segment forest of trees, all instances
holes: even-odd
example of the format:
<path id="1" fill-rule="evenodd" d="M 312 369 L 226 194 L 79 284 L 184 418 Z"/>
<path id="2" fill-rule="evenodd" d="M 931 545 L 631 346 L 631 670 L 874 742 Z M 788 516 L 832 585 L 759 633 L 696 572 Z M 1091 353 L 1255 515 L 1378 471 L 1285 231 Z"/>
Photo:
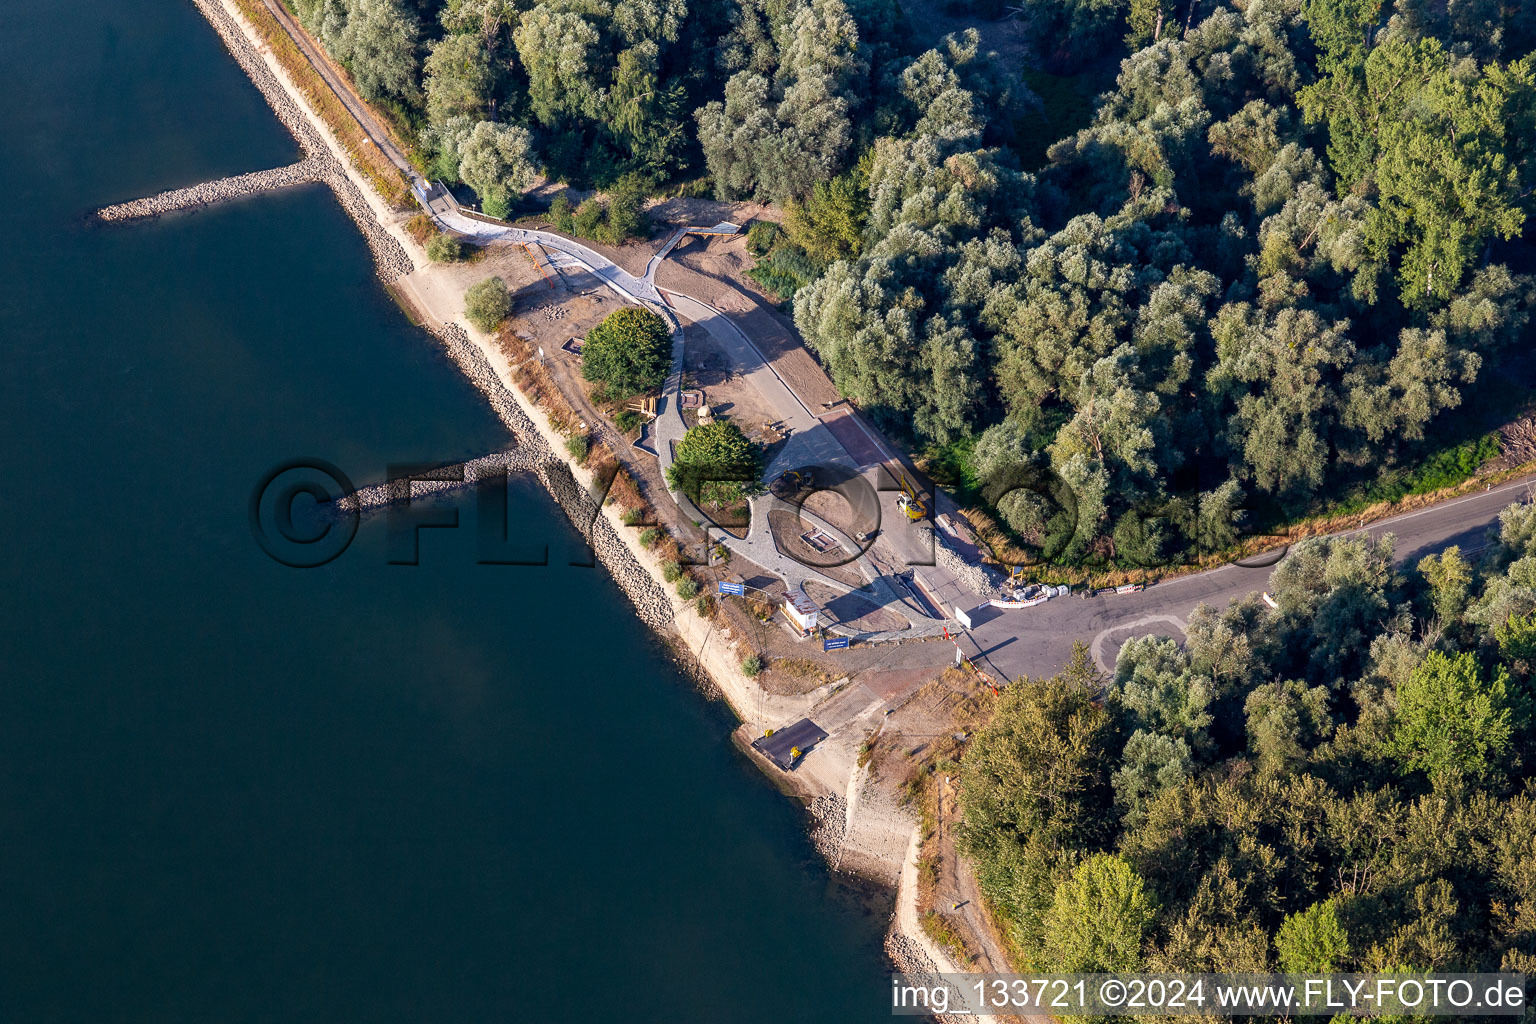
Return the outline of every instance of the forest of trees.
<path id="1" fill-rule="evenodd" d="M 1294 551 L 1271 580 L 1276 611 L 1251 598 L 1222 612 L 1203 607 L 1191 620 L 1185 644 L 1151 636 L 1126 643 L 1110 680 L 1095 671 L 1084 653 L 1058 678 L 1020 681 L 1003 691 L 993 719 L 968 745 L 962 766 L 965 844 L 1024 969 L 1064 971 L 1536 971 L 1536 504 L 1506 509 L 1497 542 L 1476 565 L 1453 549 L 1421 560 L 1412 574 L 1394 570 L 1391 544 L 1352 539 L 1313 542 Z"/>
<path id="2" fill-rule="evenodd" d="M 869 151 L 867 205 L 857 251 L 795 294 L 795 321 L 845 394 L 920 446 L 958 449 L 964 474 L 983 481 L 1027 461 L 1062 481 L 1076 499 L 1068 559 L 1094 554 L 1132 564 L 1154 562 L 1194 539 L 1181 535 L 1249 500 L 1301 512 L 1330 481 L 1373 476 L 1419 457 L 1441 414 L 1460 407 L 1492 370 L 1518 362 L 1535 286 L 1505 258 L 1530 259 L 1519 241 L 1536 187 L 1536 59 L 1516 55 L 1531 37 L 1484 24 L 1448 25 L 1362 0 L 1254 2 L 1214 6 L 1191 26 L 1127 57 L 1089 126 L 1050 147 L 1047 165 L 1029 174 L 1016 165 L 994 114 L 995 70 L 962 40 L 919 59 L 900 76 L 909 109 Z M 1026 496 L 998 509 L 1020 534 L 1037 533 L 1048 511 Z"/>
<path id="3" fill-rule="evenodd" d="M 1522 238 L 1536 194 L 1536 6 L 1505 0 L 1180 0 L 1022 0 L 1043 60 L 1126 54 L 1087 126 L 1050 146 L 1043 166 L 1024 166 L 1020 127 L 1033 116 L 1022 69 L 993 59 L 972 30 L 922 52 L 897 0 L 294 0 L 302 20 L 352 72 L 359 88 L 410 127 L 430 174 L 474 187 L 488 212 L 506 213 L 537 174 L 626 196 L 624 224 L 602 224 L 605 240 L 633 231 L 635 195 L 702 184 L 718 196 L 777 202 L 784 224 L 753 276 L 792 303 L 796 327 L 845 395 L 955 478 L 979 483 L 1028 465 L 1072 495 L 1068 511 L 1026 491 L 997 498 L 998 516 L 1024 540 L 1038 543 L 1054 522 L 1061 560 L 1151 564 L 1230 532 L 1243 504 L 1286 518 L 1317 509 L 1321 493 L 1391 478 L 1472 431 L 1466 410 L 1499 382 L 1530 378 L 1523 337 L 1536 291 L 1536 259 Z M 603 210 L 585 212 L 595 238 Z"/>
<path id="4" fill-rule="evenodd" d="M 722 195 L 784 200 L 802 194 L 842 170 L 861 137 L 868 142 L 869 75 L 893 56 L 903 18 L 894 0 L 302 0 L 291 0 L 302 23 L 349 71 L 363 96 L 391 113 L 410 135 L 429 175 L 473 187 L 489 210 L 505 211 L 538 172 L 579 186 L 608 188 L 631 176 L 654 188 L 708 176 Z"/>

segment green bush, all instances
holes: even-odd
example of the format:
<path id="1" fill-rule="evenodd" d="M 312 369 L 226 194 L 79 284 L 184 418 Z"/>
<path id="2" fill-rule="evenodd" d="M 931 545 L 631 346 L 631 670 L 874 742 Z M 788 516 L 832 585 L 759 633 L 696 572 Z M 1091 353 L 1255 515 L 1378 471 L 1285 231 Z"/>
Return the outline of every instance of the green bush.
<path id="1" fill-rule="evenodd" d="M 646 229 L 646 220 L 642 207 L 646 192 L 646 182 L 641 176 L 630 174 L 620 179 L 608 194 L 606 222 L 596 231 L 596 240 L 609 244 L 617 245 L 644 234 Z"/>
<path id="2" fill-rule="evenodd" d="M 585 463 L 590 453 L 590 441 L 586 435 L 577 435 L 567 439 L 565 443 L 566 450 L 578 464 Z"/>
<path id="3" fill-rule="evenodd" d="M 603 384 L 607 397 L 617 399 L 657 390 L 665 380 L 671 364 L 671 337 L 667 323 L 655 312 L 637 307 L 622 307 L 608 316 L 588 333 L 582 353 L 582 374 L 589 381 Z"/>
<path id="4" fill-rule="evenodd" d="M 511 296 L 504 281 L 498 277 L 490 277 L 472 286 L 465 293 L 465 316 L 479 330 L 490 333 L 510 314 Z"/>
<path id="5" fill-rule="evenodd" d="M 763 658 L 759 655 L 755 653 L 747 656 L 742 662 L 741 666 L 743 673 L 749 677 L 755 677 L 762 671 L 765 666 Z"/>
<path id="6" fill-rule="evenodd" d="M 432 261 L 440 263 L 458 262 L 464 256 L 464 247 L 458 239 L 446 233 L 440 233 L 433 236 L 426 245 L 426 253 Z"/>
<path id="7" fill-rule="evenodd" d="M 724 505 L 740 500 L 756 483 L 761 469 L 761 448 L 745 437 L 734 423 L 726 420 L 691 427 L 676 447 L 675 460 L 666 473 L 669 487 L 681 491 L 696 502 Z"/>
<path id="8" fill-rule="evenodd" d="M 1500 454 L 1499 434 L 1491 433 L 1482 437 L 1436 453 L 1411 473 L 1408 479 L 1408 494 L 1422 494 L 1455 485 L 1472 476 L 1481 465 Z"/>
<path id="9" fill-rule="evenodd" d="M 548 213 L 550 219 L 556 230 L 566 233 L 573 233 L 574 226 L 571 203 L 567 196 L 563 194 L 554 199 L 550 206 Z"/>
<path id="10" fill-rule="evenodd" d="M 780 229 L 777 223 L 769 221 L 755 221 L 749 227 L 747 233 L 747 248 L 754 256 L 761 257 L 767 255 L 774 247 L 780 236 Z"/>
<path id="11" fill-rule="evenodd" d="M 482 199 L 482 211 L 486 216 L 503 220 L 510 215 L 510 206 L 507 198 L 499 195 L 493 195 Z"/>
<path id="12" fill-rule="evenodd" d="M 593 239 L 598 229 L 603 222 L 606 210 L 603 205 L 597 198 L 593 197 L 581 203 L 577 208 L 574 214 L 571 231 L 584 238 Z"/>
<path id="13" fill-rule="evenodd" d="M 654 546 L 661 541 L 664 535 L 663 531 L 659 528 L 653 527 L 647 529 L 642 532 L 639 538 L 640 542 L 644 547 L 649 548 Z"/>
<path id="14" fill-rule="evenodd" d="M 698 596 L 700 589 L 698 583 L 690 577 L 685 577 L 677 580 L 676 587 L 678 595 L 685 600 L 692 600 Z"/>
<path id="15" fill-rule="evenodd" d="M 548 212 L 551 221 L 557 230 L 601 243 L 619 245 L 634 237 L 643 237 L 649 227 L 642 208 L 651 183 L 645 176 L 631 173 L 620 178 L 608 190 L 605 198 L 592 197 L 584 201 L 573 212 L 568 198 L 563 195 L 553 200 Z"/>
<path id="16" fill-rule="evenodd" d="M 697 599 L 695 603 L 695 609 L 699 615 L 707 618 L 713 616 L 715 609 L 715 599 L 713 595 L 709 594 L 701 594 Z"/>
<path id="17" fill-rule="evenodd" d="M 780 245 L 748 271 L 748 275 L 781 300 L 791 299 L 798 290 L 814 281 L 819 274 L 816 267 L 800 248 L 787 245 Z"/>
<path id="18" fill-rule="evenodd" d="M 626 509 L 622 514 L 621 520 L 625 526 L 635 526 L 639 524 L 642 518 L 641 512 L 637 509 Z"/>
<path id="19" fill-rule="evenodd" d="M 663 577 L 666 582 L 675 582 L 681 578 L 683 573 L 682 567 L 677 561 L 668 560 L 663 563 L 662 568 Z"/>
<path id="20" fill-rule="evenodd" d="M 614 423 L 617 429 L 626 434 L 636 429 L 643 423 L 644 418 L 638 411 L 627 409 L 617 413 L 614 418 Z"/>

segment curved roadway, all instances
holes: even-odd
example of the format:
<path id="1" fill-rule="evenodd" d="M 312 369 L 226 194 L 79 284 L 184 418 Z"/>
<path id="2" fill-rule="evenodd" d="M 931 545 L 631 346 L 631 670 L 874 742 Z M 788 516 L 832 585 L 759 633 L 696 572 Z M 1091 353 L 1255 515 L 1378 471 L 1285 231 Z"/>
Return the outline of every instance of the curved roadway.
<path id="1" fill-rule="evenodd" d="M 972 614 L 971 653 L 1003 679 L 1049 675 L 1066 665 L 1075 641 L 1087 642 L 1101 668 L 1109 669 L 1122 641 L 1134 631 L 1179 634 L 1191 613 L 1200 603 L 1220 607 L 1266 588 L 1274 567 L 1252 568 L 1232 565 L 1168 581 L 1132 594 L 1058 598 L 1034 608 L 1008 611 L 984 606 Z M 478 238 L 503 237 L 540 244 L 578 259 L 617 292 L 637 303 L 670 301 L 670 306 L 705 328 L 790 425 L 792 438 L 769 471 L 831 460 L 816 449 L 815 437 L 832 443 L 827 431 L 768 365 L 745 335 L 726 316 L 702 301 L 669 290 L 664 297 L 651 280 L 656 264 L 653 260 L 645 279 L 633 277 L 587 247 L 547 232 L 493 226 L 461 217 L 447 226 L 474 225 Z M 1533 497 L 1531 476 L 1339 534 L 1347 536 L 1396 534 L 1398 560 L 1406 564 L 1456 543 L 1467 553 L 1486 546 L 1500 511 L 1512 502 Z M 767 498 L 753 501 L 753 525 L 747 539 L 725 538 L 727 546 L 795 584 L 809 575 L 825 577 L 776 551 L 767 528 L 766 511 L 771 503 Z M 658 445 L 664 464 L 670 462 L 670 441 L 682 436 L 682 421 L 673 408 L 682 351 L 679 343 L 674 350 L 674 379 L 670 380 L 659 426 L 674 419 L 676 430 L 658 429 Z M 902 601 L 893 587 L 880 588 L 886 603 Z M 864 557 L 858 563 L 867 576 L 875 575 Z"/>
<path id="2" fill-rule="evenodd" d="M 1122 641 L 1133 632 L 1179 633 L 1198 604 L 1221 606 L 1266 588 L 1273 569 L 1230 566 L 1166 582 L 1133 594 L 1100 596 L 1092 599 L 1058 598 L 1036 608 L 1007 611 L 985 607 L 974 613 L 970 637 L 981 660 L 1005 678 L 1049 675 L 1065 665 L 1075 641 L 1087 642 L 1101 667 L 1109 668 Z M 426 183 L 293 20 L 278 0 L 263 1 L 371 138 L 411 180 L 420 200 L 444 226 L 472 238 L 537 244 L 577 260 L 622 297 L 637 304 L 676 309 L 707 330 L 779 411 L 791 429 L 791 440 L 770 469 L 826 462 L 811 439 L 827 431 L 783 381 L 734 323 L 707 303 L 680 293 L 668 292 L 670 304 L 653 282 L 665 250 L 650 260 L 643 278 L 637 278 L 581 243 L 553 233 L 487 223 L 428 201 Z M 1397 559 L 1406 564 L 1456 543 L 1469 553 L 1487 545 L 1500 511 L 1511 502 L 1532 497 L 1533 478 L 1529 476 L 1490 489 L 1378 522 L 1340 535 L 1397 535 Z M 727 545 L 769 569 L 791 560 L 761 547 L 772 544 L 766 522 L 767 501 L 756 501 L 748 541 L 726 538 Z M 681 416 L 665 414 L 679 392 L 682 346 L 679 332 L 661 418 L 677 422 L 658 431 L 658 447 L 664 465 L 670 461 L 670 441 L 681 436 Z M 780 575 L 804 577 L 814 571 L 797 562 Z M 859 562 L 868 576 L 867 558 Z"/>

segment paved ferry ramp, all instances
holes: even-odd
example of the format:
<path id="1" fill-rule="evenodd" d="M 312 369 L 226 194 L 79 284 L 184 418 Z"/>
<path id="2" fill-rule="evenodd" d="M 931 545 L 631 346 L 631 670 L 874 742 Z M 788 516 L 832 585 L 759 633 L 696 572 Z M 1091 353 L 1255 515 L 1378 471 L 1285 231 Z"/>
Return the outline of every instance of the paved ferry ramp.
<path id="1" fill-rule="evenodd" d="M 794 764 L 792 751 L 798 747 L 802 759 L 815 745 L 828 738 L 828 733 L 809 719 L 803 718 L 794 724 L 753 741 L 752 746 L 767 757 L 783 771 L 790 771 Z"/>

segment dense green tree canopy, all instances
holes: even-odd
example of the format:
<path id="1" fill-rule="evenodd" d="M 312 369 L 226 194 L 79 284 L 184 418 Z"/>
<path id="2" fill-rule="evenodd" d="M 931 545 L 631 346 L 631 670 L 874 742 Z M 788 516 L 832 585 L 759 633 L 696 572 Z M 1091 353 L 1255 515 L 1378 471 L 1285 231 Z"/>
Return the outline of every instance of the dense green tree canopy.
<path id="1" fill-rule="evenodd" d="M 1536 838 L 1536 750 L 1526 646 L 1536 617 L 1536 579 L 1523 564 L 1536 553 L 1536 504 L 1506 511 L 1499 540 L 1466 568 L 1465 597 L 1435 622 L 1424 613 L 1440 600 L 1432 581 L 1394 569 L 1391 547 L 1360 539 L 1308 542 L 1288 556 L 1272 584 L 1277 610 L 1252 597 L 1225 610 L 1197 609 L 1182 640 L 1145 637 L 1125 643 L 1111 679 L 1095 673 L 1084 651 L 1054 680 L 1019 680 L 1002 689 L 989 721 L 967 745 L 960 764 L 962 833 L 981 882 L 1026 970 L 1286 971 L 1528 970 L 1535 964 L 1536 880 L 1529 867 Z M 1523 611 L 1492 620 L 1487 610 L 1506 607 L 1512 593 Z"/>
<path id="2" fill-rule="evenodd" d="M 637 307 L 623 307 L 610 314 L 587 334 L 582 353 L 582 374 L 588 380 L 602 384 L 607 397 L 617 399 L 658 390 L 666 378 L 672 359 L 671 333 L 666 322 L 653 311 Z"/>

